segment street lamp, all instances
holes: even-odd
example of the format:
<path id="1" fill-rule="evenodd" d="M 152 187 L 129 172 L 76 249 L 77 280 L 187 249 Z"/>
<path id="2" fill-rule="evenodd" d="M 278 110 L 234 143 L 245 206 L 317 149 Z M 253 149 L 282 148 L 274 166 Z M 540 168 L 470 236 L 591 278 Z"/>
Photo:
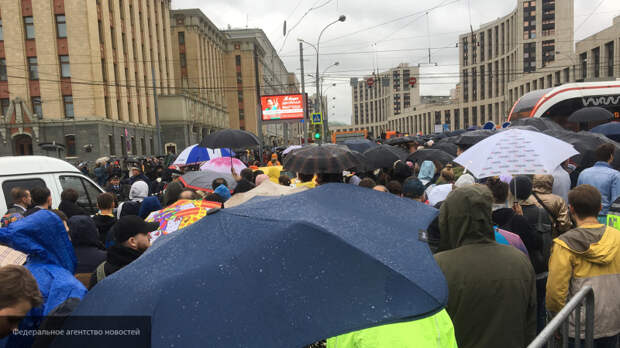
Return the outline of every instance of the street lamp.
<path id="1" fill-rule="evenodd" d="M 320 40 L 325 30 L 332 25 L 339 22 L 343 22 L 347 19 L 345 15 L 340 15 L 338 19 L 330 23 L 323 28 L 318 37 L 316 47 L 316 54 L 317 52 L 316 61 L 316 83 L 317 105 L 317 109 L 321 111 L 321 102 L 319 73 L 319 66 L 320 44 Z M 323 132 L 324 136 L 327 136 L 328 129 L 328 122 L 327 117 L 325 117 L 323 127 Z"/>

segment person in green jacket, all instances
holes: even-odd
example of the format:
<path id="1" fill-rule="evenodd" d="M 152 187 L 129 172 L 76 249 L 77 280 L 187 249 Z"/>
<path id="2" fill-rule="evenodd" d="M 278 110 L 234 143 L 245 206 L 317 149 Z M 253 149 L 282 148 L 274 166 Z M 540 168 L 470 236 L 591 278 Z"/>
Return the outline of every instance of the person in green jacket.
<path id="1" fill-rule="evenodd" d="M 434 257 L 446 278 L 449 290 L 448 304 L 446 308 L 453 322 L 458 346 L 464 348 L 521 348 L 527 346 L 536 336 L 536 286 L 534 270 L 528 257 L 517 249 L 511 246 L 498 244 L 495 240 L 491 217 L 493 198 L 491 191 L 484 185 L 475 184 L 465 186 L 451 192 L 441 206 L 439 218 L 439 228 L 440 232 L 439 251 Z"/>
<path id="2" fill-rule="evenodd" d="M 345 334 L 327 339 L 327 348 L 436 348 L 456 348 L 457 346 L 452 323 L 450 317 L 444 308 L 441 311 L 431 316 L 421 319 L 378 326 Z"/>

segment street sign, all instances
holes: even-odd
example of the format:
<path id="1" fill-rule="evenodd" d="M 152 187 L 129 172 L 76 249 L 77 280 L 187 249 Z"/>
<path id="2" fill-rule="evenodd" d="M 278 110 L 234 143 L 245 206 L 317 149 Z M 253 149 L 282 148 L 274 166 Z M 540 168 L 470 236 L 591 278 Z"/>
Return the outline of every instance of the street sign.
<path id="1" fill-rule="evenodd" d="M 416 86 L 414 85 L 418 82 L 417 81 L 416 77 L 410 77 L 409 82 L 409 84 L 412 86 Z"/>
<path id="2" fill-rule="evenodd" d="M 367 83 L 369 87 L 372 87 L 374 83 L 374 78 L 371 77 L 367 79 Z"/>
<path id="3" fill-rule="evenodd" d="M 320 113 L 312 113 L 311 116 L 311 123 L 314 125 L 321 124 L 323 123 L 322 114 Z"/>

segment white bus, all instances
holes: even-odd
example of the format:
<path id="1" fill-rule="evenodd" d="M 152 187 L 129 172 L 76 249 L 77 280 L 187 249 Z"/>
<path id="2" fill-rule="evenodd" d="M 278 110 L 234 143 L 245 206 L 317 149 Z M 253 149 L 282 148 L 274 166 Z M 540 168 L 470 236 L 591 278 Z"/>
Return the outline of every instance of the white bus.
<path id="1" fill-rule="evenodd" d="M 548 117 L 560 124 L 566 126 L 566 119 L 575 111 L 582 108 L 595 106 L 602 107 L 613 113 L 616 119 L 620 119 L 620 80 L 618 81 L 607 81 L 576 83 L 565 84 L 557 87 L 533 91 L 522 96 L 514 105 L 509 115 L 508 121 L 531 117 Z"/>

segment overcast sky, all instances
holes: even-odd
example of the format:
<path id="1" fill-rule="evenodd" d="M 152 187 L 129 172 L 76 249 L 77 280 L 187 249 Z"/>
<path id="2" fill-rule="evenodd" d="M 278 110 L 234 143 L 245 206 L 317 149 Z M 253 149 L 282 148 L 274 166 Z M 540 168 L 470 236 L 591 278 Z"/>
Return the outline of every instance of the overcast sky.
<path id="1" fill-rule="evenodd" d="M 431 46 L 431 61 L 438 66 L 421 65 L 421 95 L 447 95 L 458 81 L 458 50 L 455 46 L 459 34 L 469 31 L 470 21 L 475 29 L 480 25 L 507 14 L 515 8 L 517 0 L 432 0 L 422 1 L 400 0 L 269 0 L 262 1 L 247 0 L 173 0 L 173 8 L 200 8 L 219 28 L 261 28 L 268 36 L 290 72 L 296 72 L 299 79 L 299 53 L 297 37 L 315 43 L 322 28 L 343 13 L 347 18 L 344 23 L 337 23 L 326 30 L 321 40 L 320 71 L 337 61 L 339 66 L 331 68 L 328 73 L 330 81 L 324 84 L 337 83 L 326 92 L 330 98 L 330 121 L 350 123 L 351 109 L 351 92 L 348 81 L 352 77 L 363 77 L 376 69 L 383 71 L 403 62 L 415 65 L 428 62 L 427 48 Z M 620 0 L 575 0 L 575 40 L 579 40 L 610 26 L 614 17 L 620 15 Z M 312 48 L 305 47 L 305 71 L 310 72 L 315 70 L 316 59 Z M 315 90 L 313 81 L 306 78 L 307 93 L 313 94 Z M 282 25 L 286 19 L 289 32 L 288 37 L 284 40 Z M 557 7 L 566 0 L 556 0 Z M 318 8 L 308 12 L 313 6 Z"/>

